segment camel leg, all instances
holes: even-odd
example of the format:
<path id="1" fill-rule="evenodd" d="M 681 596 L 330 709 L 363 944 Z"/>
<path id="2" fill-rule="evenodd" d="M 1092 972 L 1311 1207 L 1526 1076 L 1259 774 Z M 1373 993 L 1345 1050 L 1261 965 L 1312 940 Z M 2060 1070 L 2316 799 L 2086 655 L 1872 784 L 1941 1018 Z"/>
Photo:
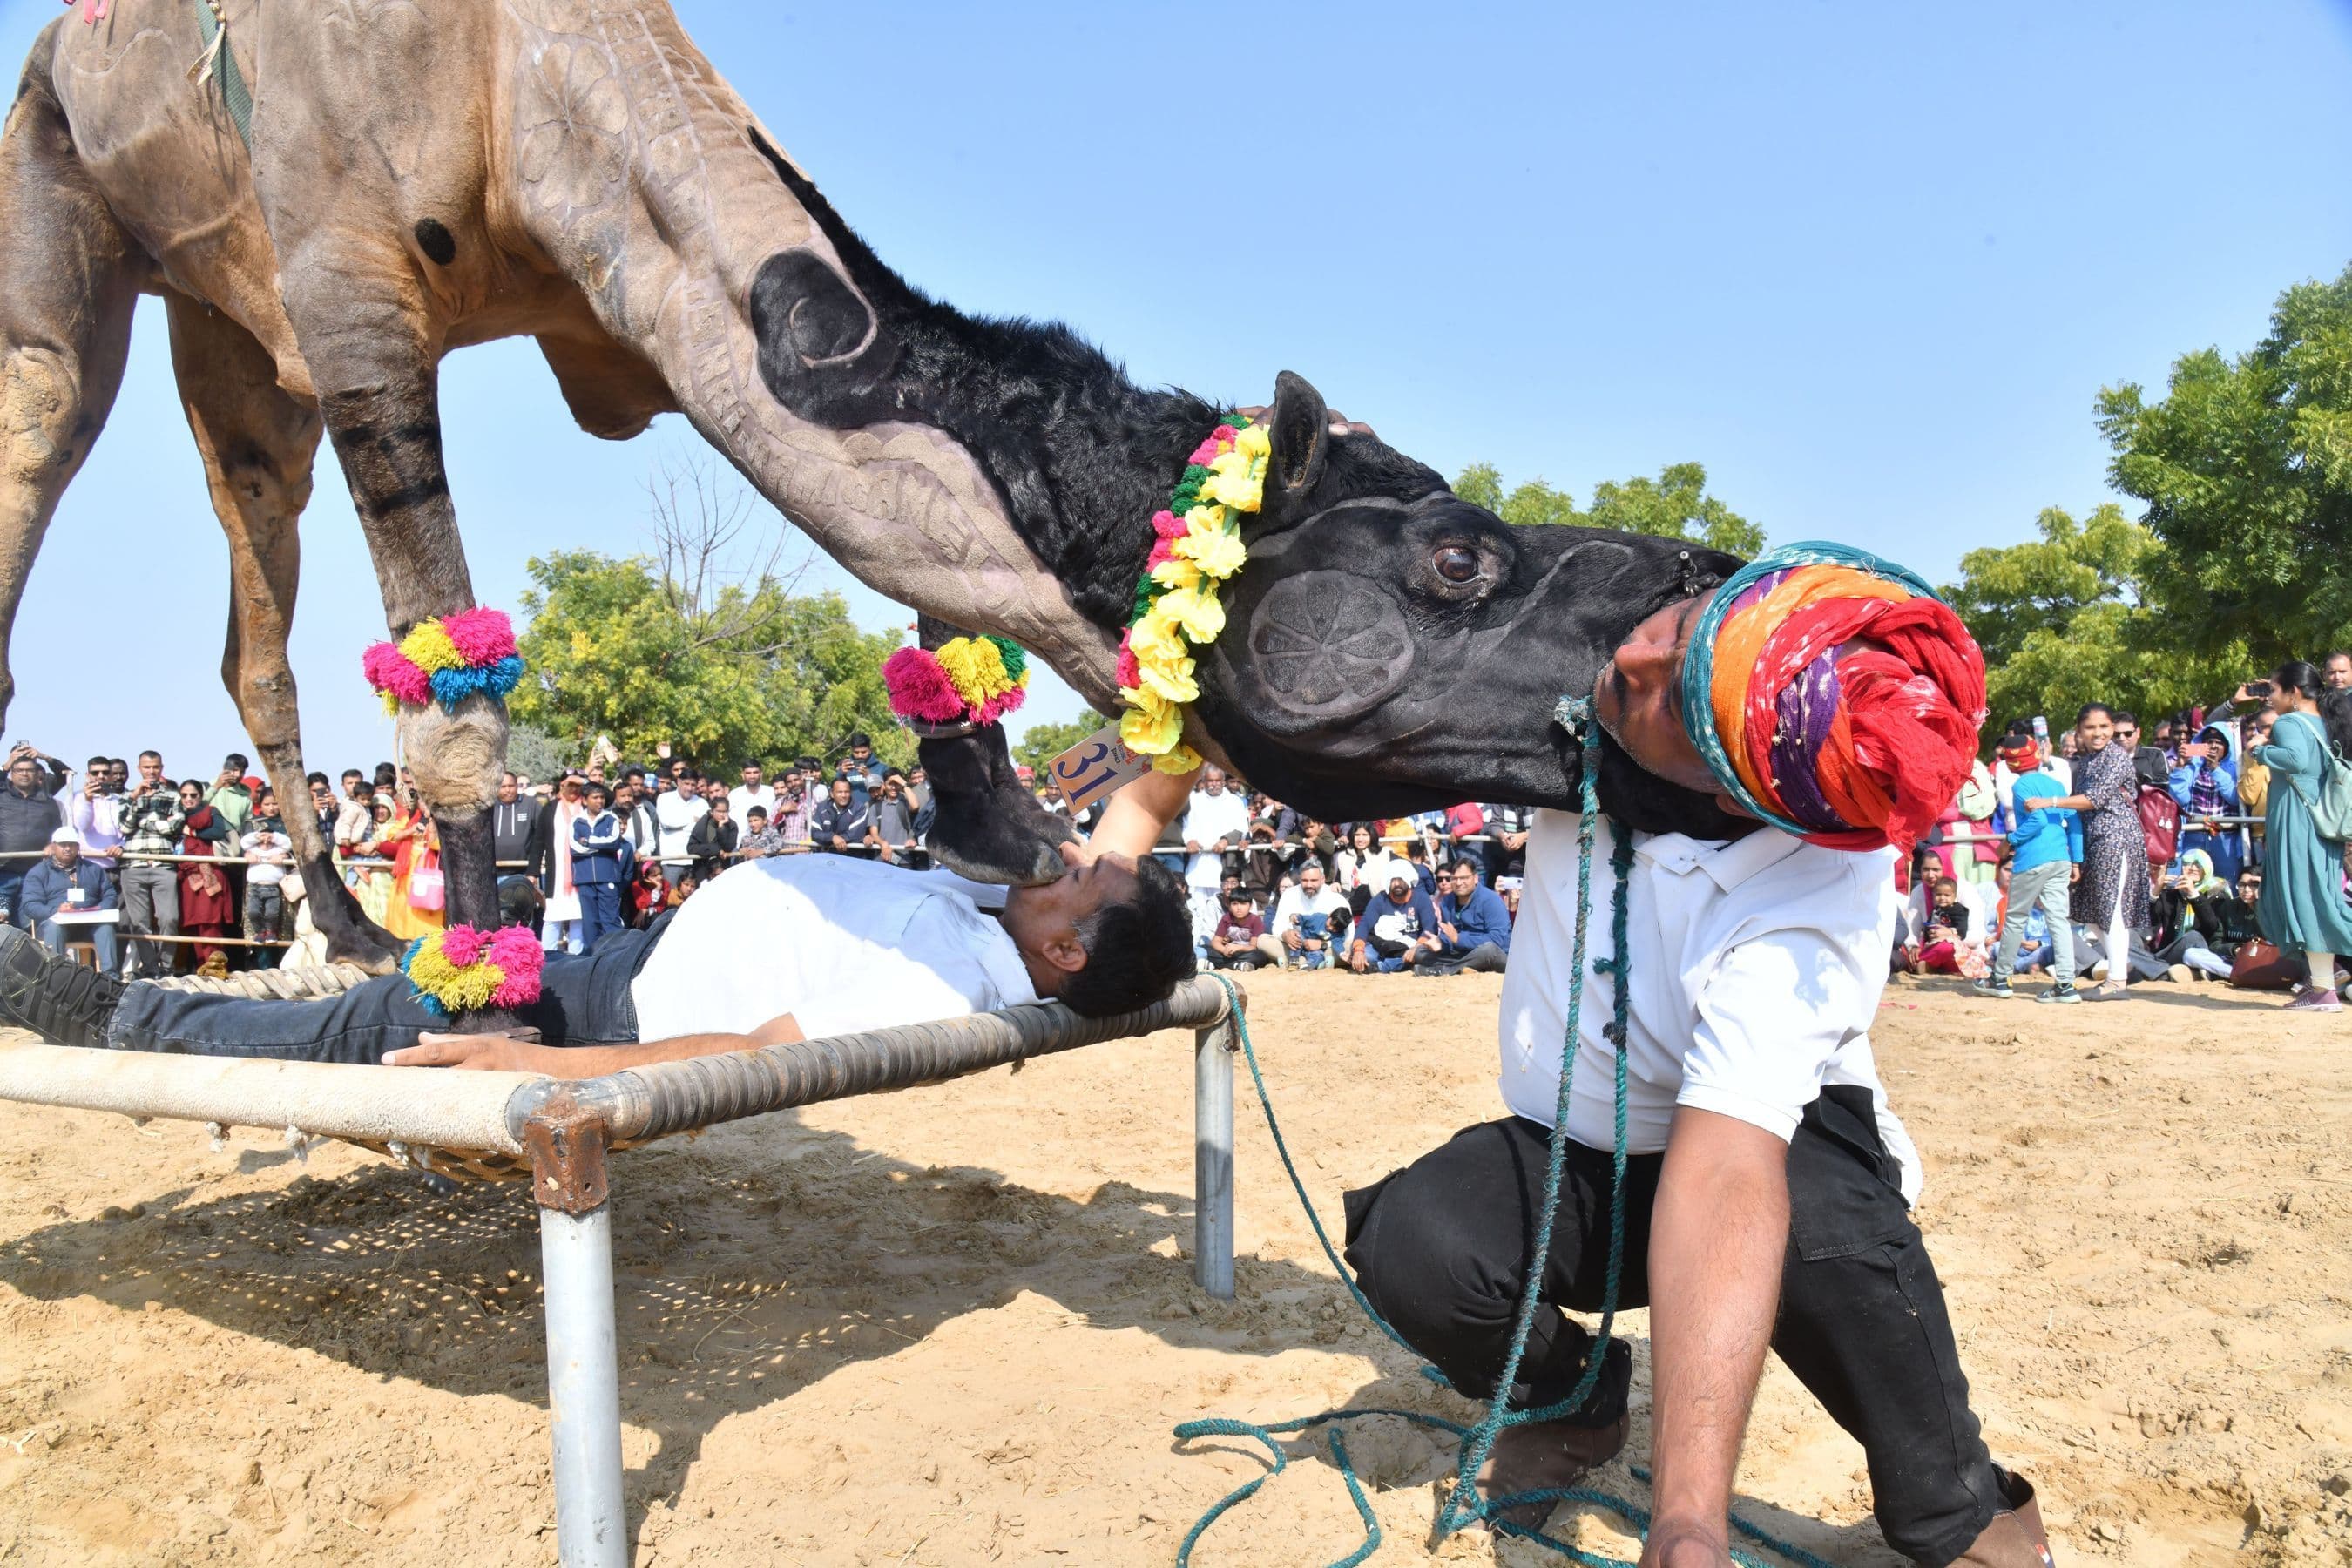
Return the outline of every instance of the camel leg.
<path id="1" fill-rule="evenodd" d="M 231 602 L 222 674 L 279 798 L 314 920 L 333 958 L 387 972 L 404 945 L 365 916 L 337 871 L 305 792 L 297 687 L 286 653 L 299 574 L 299 521 L 310 495 L 312 465 L 321 428 L 315 411 L 278 386 L 274 361 L 251 334 L 227 315 L 174 291 L 165 296 L 174 366 L 188 422 L 205 470 L 212 502 L 231 552 Z"/>
<path id="2" fill-rule="evenodd" d="M 320 391 L 320 414 L 343 470 L 372 552 L 391 632 L 397 638 L 425 617 L 454 614 L 476 604 L 443 463 L 434 366 L 417 340 L 349 293 L 367 278 L 364 268 L 335 273 L 336 294 L 313 299 L 311 288 L 288 289 L 298 330 L 340 306 L 343 321 L 321 340 L 305 339 L 304 351 Z M 404 753 L 420 794 L 432 808 L 441 843 L 448 922 L 494 931 L 499 924 L 491 811 L 506 753 L 508 725 L 503 701 L 475 696 L 449 713 L 436 704 L 404 707 L 397 722 Z M 457 1027 L 474 1032 L 506 1027 L 512 1019 L 488 1009 L 461 1018 Z"/>
<path id="3" fill-rule="evenodd" d="M 0 721 L 15 694 L 5 647 L 29 573 L 55 506 L 92 447 L 121 384 L 136 298 L 149 264 L 117 224 L 79 163 L 61 114 L 45 82 L 29 74 L 0 134 Z"/>

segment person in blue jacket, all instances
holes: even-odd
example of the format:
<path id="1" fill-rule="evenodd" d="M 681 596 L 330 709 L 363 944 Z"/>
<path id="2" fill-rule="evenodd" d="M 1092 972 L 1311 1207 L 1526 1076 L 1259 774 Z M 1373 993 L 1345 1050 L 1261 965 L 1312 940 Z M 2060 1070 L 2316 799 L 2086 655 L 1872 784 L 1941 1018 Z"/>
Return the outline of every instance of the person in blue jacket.
<path id="1" fill-rule="evenodd" d="M 1470 971 L 1499 973 L 1506 969 L 1511 932 L 1510 916 L 1498 893 L 1482 885 L 1477 863 L 1467 857 L 1454 859 L 1443 872 L 1441 894 L 1437 901 L 1437 950 L 1413 965 L 1415 973 L 1444 974 Z"/>
<path id="2" fill-rule="evenodd" d="M 2012 855 L 2006 910 L 1991 973 L 1975 984 L 1978 993 L 2002 998 L 2014 996 L 2011 983 L 2032 914 L 2038 907 L 2045 915 L 2051 937 L 2053 987 L 2037 1000 L 2067 1005 L 2081 1000 L 2074 984 L 2075 957 L 2070 915 L 2071 886 L 2079 876 L 2084 844 L 2080 817 L 2074 810 L 2053 804 L 2069 796 L 2068 785 L 2041 770 L 2040 746 L 2030 734 L 2007 736 L 1998 753 L 2015 776 L 2013 794 L 2015 824 L 2007 835 Z"/>
<path id="3" fill-rule="evenodd" d="M 572 871 L 581 907 L 579 953 L 592 953 L 602 935 L 625 928 L 620 910 L 620 889 L 630 875 L 630 851 L 620 816 L 610 809 L 611 793 L 605 783 L 591 781 L 582 790 L 586 810 L 572 821 Z"/>
<path id="4" fill-rule="evenodd" d="M 2200 732 L 2196 741 L 2182 747 L 2180 763 L 2169 770 L 2168 790 L 2182 812 L 2179 851 L 2204 850 L 2210 859 L 2214 875 L 2232 885 L 2242 865 L 2242 828 L 2211 822 L 2212 817 L 2239 815 L 2242 809 L 2230 737 L 2222 726 L 2209 725 Z"/>
<path id="5" fill-rule="evenodd" d="M 1396 973 L 1436 954 L 1441 945 L 1436 910 L 1430 895 L 1415 885 L 1412 870 L 1402 861 L 1391 861 L 1386 889 L 1370 898 L 1355 926 L 1348 963 L 1358 973 Z"/>
<path id="6" fill-rule="evenodd" d="M 19 900 L 24 924 L 54 953 L 63 953 L 68 940 L 90 942 L 101 973 L 114 973 L 117 953 L 114 927 L 107 923 L 61 925 L 54 919 L 62 910 L 82 914 L 117 908 L 116 889 L 105 870 L 82 857 L 82 838 L 73 826 L 59 826 L 53 831 L 47 858 L 36 862 L 24 877 Z"/>

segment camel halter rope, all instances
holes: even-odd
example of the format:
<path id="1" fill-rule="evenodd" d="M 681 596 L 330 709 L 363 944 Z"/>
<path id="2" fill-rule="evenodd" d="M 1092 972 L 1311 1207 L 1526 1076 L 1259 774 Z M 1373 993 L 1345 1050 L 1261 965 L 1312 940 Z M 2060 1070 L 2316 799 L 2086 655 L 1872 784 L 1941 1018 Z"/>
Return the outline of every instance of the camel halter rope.
<path id="1" fill-rule="evenodd" d="M 1638 1568 L 1633 1563 L 1591 1552 L 1503 1516 L 1504 1510 L 1532 1503 L 1581 1502 L 1598 1505 L 1647 1532 L 1650 1513 L 1625 1498 L 1584 1487 L 1539 1489 L 1485 1500 L 1475 1479 L 1505 1428 L 1555 1420 L 1581 1408 L 1597 1384 L 1612 1332 L 1622 1281 L 1627 1167 L 1629 976 L 1627 888 L 1633 859 L 1633 837 L 1620 826 L 1614 831 L 1611 868 L 1614 881 L 1612 954 L 1591 962 L 1591 972 L 1613 980 L 1613 1016 L 1602 1033 L 1614 1048 L 1613 1152 L 1609 1248 L 1601 1320 L 1575 1388 L 1557 1404 L 1517 1412 L 1508 1405 L 1538 1307 L 1564 1172 L 1573 1069 L 1579 1047 L 1593 859 L 1600 814 L 1597 785 L 1601 743 L 1590 698 L 1561 698 L 1553 718 L 1578 737 L 1581 752 L 1576 913 L 1561 1067 L 1535 1246 L 1518 1302 L 1508 1352 L 1484 1415 L 1475 1426 L 1403 1408 L 1341 1408 L 1266 1426 L 1222 1416 L 1185 1422 L 1173 1429 L 1181 1443 L 1209 1437 L 1248 1438 L 1265 1446 L 1271 1468 L 1217 1501 L 1195 1523 L 1178 1547 L 1177 1568 L 1190 1568 L 1193 1548 L 1217 1519 L 1252 1497 L 1288 1464 L 1277 1436 L 1325 1426 L 1328 1447 L 1367 1533 L 1361 1543 L 1328 1568 L 1355 1568 L 1379 1550 L 1383 1535 L 1347 1449 L 1341 1429 L 1347 1422 L 1386 1415 L 1450 1434 L 1460 1441 L 1454 1487 L 1433 1524 L 1440 1541 L 1481 1520 L 1498 1533 L 1529 1540 L 1588 1568 Z M 1221 974 L 1250 1075 L 1275 1147 L 1319 1245 L 1339 1280 L 1371 1324 L 1408 1352 L 1419 1354 L 1374 1309 L 1343 1263 L 1320 1219 L 1283 1138 L 1233 983 Z M 1733 1515 L 1734 1531 L 1802 1568 L 1832 1568 L 1825 1561 Z M 1769 1568 L 1759 1558 L 1735 1548 L 1730 1555 L 1745 1568 Z M 1451 1386 L 1442 1371 L 1423 1363 L 1423 1376 Z M 1632 1474 L 1646 1485 L 1648 1473 L 1636 1466 Z"/>

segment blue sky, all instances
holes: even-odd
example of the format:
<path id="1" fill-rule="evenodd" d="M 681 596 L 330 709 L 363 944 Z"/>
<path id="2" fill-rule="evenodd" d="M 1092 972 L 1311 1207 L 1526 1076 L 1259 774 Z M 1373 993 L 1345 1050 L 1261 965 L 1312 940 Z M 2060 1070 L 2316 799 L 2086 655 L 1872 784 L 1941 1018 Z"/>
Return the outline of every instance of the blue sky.
<path id="1" fill-rule="evenodd" d="M 1874 548 L 1942 579 L 1968 547 L 2021 540 L 2044 505 L 2086 510 L 2109 495 L 2091 403 L 2103 384 L 2161 381 L 2180 352 L 2251 345 L 2281 289 L 2352 261 L 2352 208 L 2333 174 L 2352 133 L 2352 6 L 2335 5 L 1535 6 L 1274 5 L 1223 11 L 1160 5 L 682 4 L 688 29 L 854 224 L 911 280 L 969 310 L 1066 318 L 1125 361 L 1135 376 L 1243 403 L 1265 399 L 1278 369 L 1305 373 L 1334 405 L 1449 474 L 1477 459 L 1577 490 L 1689 458 L 1706 463 L 1713 489 L 1779 540 L 1829 536 Z M 173 388 L 160 307 L 146 302 L 108 430 L 57 514 L 16 625 L 8 732 L 68 758 L 160 746 L 175 773 L 211 768 L 242 731 L 215 674 L 226 608 L 226 557 Z M 531 554 L 562 546 L 630 552 L 646 540 L 640 482 L 661 448 L 700 446 L 675 416 L 631 444 L 598 443 L 572 426 L 532 344 L 467 349 L 442 369 L 448 468 L 482 601 L 511 606 Z M 356 669 L 382 608 L 340 474 L 322 447 L 293 647 L 310 763 L 331 770 L 389 755 L 390 735 Z M 18 53 L 59 8 L 49 0 L 0 3 L 0 52 Z M 904 625 L 903 613 L 828 569 L 868 626 Z M 1049 682 L 1030 713 L 1067 718 L 1076 700 Z"/>

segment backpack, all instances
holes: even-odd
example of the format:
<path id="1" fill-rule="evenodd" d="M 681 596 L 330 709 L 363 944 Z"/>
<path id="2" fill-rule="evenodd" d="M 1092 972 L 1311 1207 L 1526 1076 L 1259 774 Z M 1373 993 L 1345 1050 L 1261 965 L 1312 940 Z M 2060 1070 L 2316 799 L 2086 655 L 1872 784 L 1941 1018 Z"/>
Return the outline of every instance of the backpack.
<path id="1" fill-rule="evenodd" d="M 2347 846 L 2347 856 L 2352 856 L 2352 764 L 2320 728 L 2320 735 L 2326 774 L 2315 795 L 2297 784 L 2294 792 L 2311 812 L 2316 830 L 2324 840 Z"/>
<path id="2" fill-rule="evenodd" d="M 2169 863 L 2177 853 L 2179 833 L 2179 805 L 2168 791 L 2143 784 L 2138 788 L 2137 809 L 2150 866 L 2161 867 Z"/>

